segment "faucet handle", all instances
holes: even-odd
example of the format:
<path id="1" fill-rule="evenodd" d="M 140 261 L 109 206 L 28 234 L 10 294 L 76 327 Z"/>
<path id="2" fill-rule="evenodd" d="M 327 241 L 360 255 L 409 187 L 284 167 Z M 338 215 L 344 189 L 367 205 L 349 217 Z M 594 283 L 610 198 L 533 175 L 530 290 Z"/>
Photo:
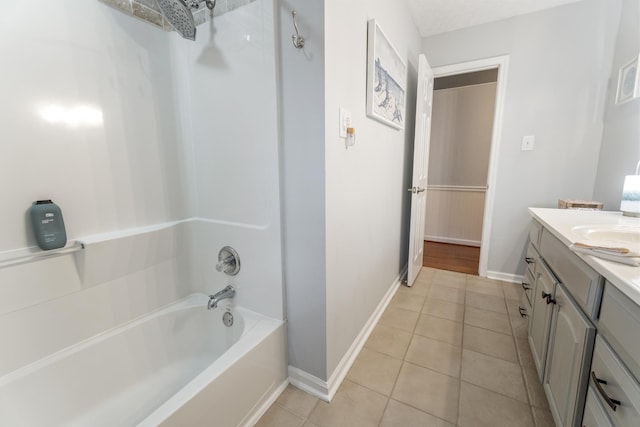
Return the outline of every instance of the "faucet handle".
<path id="1" fill-rule="evenodd" d="M 224 273 L 230 276 L 233 276 L 239 273 L 240 267 L 240 261 L 238 253 L 230 246 L 225 246 L 219 251 L 218 256 L 218 262 L 216 265 L 216 270 Z"/>

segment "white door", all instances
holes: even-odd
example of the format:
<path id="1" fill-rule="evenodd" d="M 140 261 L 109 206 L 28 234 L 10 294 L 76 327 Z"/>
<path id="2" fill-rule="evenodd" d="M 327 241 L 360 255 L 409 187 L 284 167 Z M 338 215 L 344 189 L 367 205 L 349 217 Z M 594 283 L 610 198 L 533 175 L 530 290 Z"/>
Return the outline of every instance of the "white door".
<path id="1" fill-rule="evenodd" d="M 421 54 L 419 58 L 417 98 L 413 163 L 412 188 L 408 189 L 412 194 L 411 199 L 411 208 L 407 286 L 412 286 L 423 264 L 424 238 L 427 175 L 429 147 L 430 140 L 434 74 L 425 56 Z"/>

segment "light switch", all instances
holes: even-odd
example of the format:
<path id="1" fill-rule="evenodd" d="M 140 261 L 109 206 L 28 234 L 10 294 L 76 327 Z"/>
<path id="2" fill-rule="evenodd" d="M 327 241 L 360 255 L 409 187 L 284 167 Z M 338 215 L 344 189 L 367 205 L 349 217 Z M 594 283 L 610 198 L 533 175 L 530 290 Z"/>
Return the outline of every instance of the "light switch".
<path id="1" fill-rule="evenodd" d="M 339 109 L 339 135 L 342 139 L 347 137 L 347 128 L 351 126 L 351 112 L 341 107 Z"/>
<path id="2" fill-rule="evenodd" d="M 521 150 L 524 151 L 532 151 L 534 148 L 535 136 L 531 135 L 532 136 L 523 136 L 521 146 Z"/>

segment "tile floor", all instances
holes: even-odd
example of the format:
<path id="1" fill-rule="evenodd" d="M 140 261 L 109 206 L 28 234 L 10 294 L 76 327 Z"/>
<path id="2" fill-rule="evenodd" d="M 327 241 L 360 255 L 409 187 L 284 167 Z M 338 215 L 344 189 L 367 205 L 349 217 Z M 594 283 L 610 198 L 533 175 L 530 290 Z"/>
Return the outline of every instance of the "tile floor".
<path id="1" fill-rule="evenodd" d="M 413 288 L 401 287 L 382 316 L 331 403 L 326 403 L 289 385 L 258 423 L 258 427 L 328 427 L 349 426 L 412 427 L 468 426 L 481 427 L 554 426 L 544 393 L 538 379 L 526 338 L 526 321 L 519 316 L 518 309 L 521 288 L 517 285 L 469 275 L 424 267 Z"/>

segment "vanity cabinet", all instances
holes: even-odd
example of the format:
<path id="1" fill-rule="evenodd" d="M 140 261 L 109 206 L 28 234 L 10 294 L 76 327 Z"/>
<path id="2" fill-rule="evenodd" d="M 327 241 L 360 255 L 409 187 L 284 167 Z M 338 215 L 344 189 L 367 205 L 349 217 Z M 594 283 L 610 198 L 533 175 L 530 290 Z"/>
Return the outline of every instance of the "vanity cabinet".
<path id="1" fill-rule="evenodd" d="M 575 212 L 560 210 L 531 208 L 533 219 L 529 234 L 530 243 L 526 255 L 527 261 L 524 282 L 528 281 L 533 273 L 532 311 L 529 317 L 529 344 L 557 427 L 640 427 L 640 292 L 634 288 L 636 271 L 603 262 L 595 258 L 582 258 L 571 251 L 568 246 L 577 240 L 571 229 L 592 223 L 617 225 L 624 221 L 618 214 L 610 212 Z"/>
<path id="2" fill-rule="evenodd" d="M 599 301 L 602 288 L 600 276 L 589 267 L 548 231 L 534 220 L 529 235 L 534 256 L 527 250 L 527 265 L 526 280 L 531 260 L 535 263 L 534 274 L 535 278 L 532 295 L 532 309 L 529 321 L 529 342 L 539 378 L 544 388 L 555 421 L 558 427 L 580 426 L 583 416 L 589 381 L 589 373 L 596 330 L 592 320 L 596 313 L 596 305 Z"/>
<path id="3" fill-rule="evenodd" d="M 552 309 L 553 307 L 550 302 L 555 296 L 555 292 L 556 282 L 548 268 L 544 264 L 540 263 L 536 266 L 536 278 L 533 291 L 532 312 L 529 320 L 528 339 L 540 381 L 543 379 L 546 359 L 549 333 L 551 324 Z"/>
<path id="4" fill-rule="evenodd" d="M 562 284 L 557 284 L 554 300 L 550 303 L 553 307 L 552 324 L 549 333 L 548 351 L 543 385 L 552 411 L 562 426 L 573 426 L 581 421 L 588 382 L 590 361 L 593 349 L 592 345 L 595 335 L 595 328 L 570 297 Z"/>

